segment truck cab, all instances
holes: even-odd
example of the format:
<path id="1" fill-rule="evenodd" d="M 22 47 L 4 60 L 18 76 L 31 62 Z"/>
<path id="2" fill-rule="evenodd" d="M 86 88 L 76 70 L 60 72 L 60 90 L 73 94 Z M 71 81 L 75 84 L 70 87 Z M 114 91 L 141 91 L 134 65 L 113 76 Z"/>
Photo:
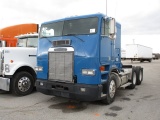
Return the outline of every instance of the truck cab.
<path id="1" fill-rule="evenodd" d="M 38 34 L 36 33 L 31 33 L 27 34 L 23 34 L 18 36 L 14 36 L 17 38 L 17 47 L 32 47 L 36 48 L 38 45 L 38 43 L 37 39 L 38 41 L 37 37 L 38 39 Z"/>
<path id="2" fill-rule="evenodd" d="M 45 94 L 50 95 L 59 96 L 82 101 L 89 101 L 102 100 L 109 104 L 114 101 L 115 93 L 117 88 L 124 84 L 128 83 L 129 79 L 132 79 L 132 66 L 128 66 L 130 70 L 122 70 L 123 66 L 121 62 L 121 25 L 115 22 L 115 19 L 106 16 L 102 14 L 92 14 L 90 15 L 78 16 L 66 18 L 58 20 L 42 23 L 41 28 L 39 35 L 39 41 L 37 53 L 37 67 L 35 68 L 37 72 L 37 79 L 36 83 L 37 91 L 41 92 Z M 135 85 L 135 78 L 134 79 L 134 84 L 132 81 L 130 85 Z"/>
<path id="3" fill-rule="evenodd" d="M 26 23 L 24 24 L 19 24 L 11 26 L 10 26 L 0 29 L 0 47 L 16 47 L 17 45 L 17 38 L 14 36 L 17 36 L 23 34 L 38 32 L 39 26 L 38 28 L 38 24 L 32 23 Z"/>

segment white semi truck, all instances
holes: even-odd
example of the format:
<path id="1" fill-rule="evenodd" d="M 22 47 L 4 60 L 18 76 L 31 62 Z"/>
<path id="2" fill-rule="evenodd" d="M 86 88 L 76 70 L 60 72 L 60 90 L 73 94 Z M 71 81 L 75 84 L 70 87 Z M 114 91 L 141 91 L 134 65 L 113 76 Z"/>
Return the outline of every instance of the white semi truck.
<path id="1" fill-rule="evenodd" d="M 131 59 L 131 61 L 140 61 L 141 62 L 146 61 L 151 62 L 152 60 L 152 48 L 138 44 L 127 44 L 126 47 L 126 59 Z"/>
<path id="2" fill-rule="evenodd" d="M 6 91 L 10 91 L 14 94 L 19 96 L 23 96 L 31 93 L 34 87 L 35 82 L 36 78 L 36 73 L 34 69 L 34 68 L 36 65 L 36 56 L 38 39 L 38 35 L 37 33 L 33 33 L 31 34 L 24 34 L 19 36 L 15 36 L 18 38 L 18 42 L 17 47 L 1 47 L 0 50 L 0 90 Z"/>

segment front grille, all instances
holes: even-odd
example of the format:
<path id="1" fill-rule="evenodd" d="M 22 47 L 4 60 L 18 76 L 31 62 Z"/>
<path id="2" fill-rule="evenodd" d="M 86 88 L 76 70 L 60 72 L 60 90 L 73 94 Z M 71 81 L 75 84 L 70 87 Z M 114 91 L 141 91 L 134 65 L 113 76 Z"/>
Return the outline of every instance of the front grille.
<path id="1" fill-rule="evenodd" d="M 49 52 L 49 80 L 53 81 L 68 82 L 73 82 L 73 51 L 71 52 L 72 51 L 68 52 L 69 51 L 63 52 L 55 52 L 51 51 L 53 52 Z"/>

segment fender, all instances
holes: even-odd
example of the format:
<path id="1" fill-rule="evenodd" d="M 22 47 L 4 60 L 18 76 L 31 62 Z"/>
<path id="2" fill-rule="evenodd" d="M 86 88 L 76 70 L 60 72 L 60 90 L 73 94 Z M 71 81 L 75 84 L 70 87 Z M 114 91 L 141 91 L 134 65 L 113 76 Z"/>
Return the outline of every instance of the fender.
<path id="1" fill-rule="evenodd" d="M 115 73 L 119 74 L 119 71 L 117 67 L 112 67 L 111 69 L 110 67 L 109 74 L 110 76 L 111 72 L 115 72 Z"/>
<path id="2" fill-rule="evenodd" d="M 14 74 L 18 68 L 22 67 L 23 66 L 28 66 L 34 69 L 34 66 L 35 68 L 37 62 L 36 60 L 36 56 L 37 48 L 18 47 L 16 48 L 8 47 L 10 48 L 4 48 L 4 52 L 5 50 L 3 57 L 4 55 L 3 68 L 4 68 L 3 71 L 3 75 L 7 75 L 11 76 L 14 75 Z M 5 71 L 6 67 L 5 69 L 6 65 L 9 69 L 7 73 L 7 71 Z"/>
<path id="3" fill-rule="evenodd" d="M 108 77 L 109 78 L 111 73 L 114 73 L 117 78 L 116 83 L 117 89 L 121 84 L 121 78 L 119 76 L 119 72 L 118 68 L 114 67 L 110 68 L 110 69 Z"/>
<path id="4" fill-rule="evenodd" d="M 34 67 L 37 65 L 35 64 L 28 64 L 20 62 L 17 64 L 18 63 L 13 64 L 9 64 L 10 68 L 10 72 L 6 73 L 8 72 L 4 72 L 6 76 L 7 75 L 11 75 L 10 76 L 14 75 L 17 70 L 22 67 L 26 66 L 32 68 L 35 72 Z"/>

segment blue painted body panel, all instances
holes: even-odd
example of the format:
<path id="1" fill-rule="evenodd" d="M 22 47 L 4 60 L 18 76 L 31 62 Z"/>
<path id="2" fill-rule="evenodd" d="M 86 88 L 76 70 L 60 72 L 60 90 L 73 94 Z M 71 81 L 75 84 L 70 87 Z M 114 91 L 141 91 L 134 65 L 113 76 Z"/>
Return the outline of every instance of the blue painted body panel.
<path id="1" fill-rule="evenodd" d="M 53 41 L 62 40 L 71 40 L 71 45 L 74 49 L 74 73 L 77 77 L 77 83 L 88 84 L 101 84 L 102 80 L 102 74 L 98 68 L 102 65 L 106 65 L 106 71 L 111 71 L 109 70 L 113 67 L 119 70 L 121 69 L 121 64 L 120 53 L 121 45 L 120 41 L 121 33 L 121 25 L 117 23 L 116 25 L 117 29 L 116 40 L 111 40 L 107 37 L 102 37 L 100 33 L 101 33 L 101 27 L 98 27 L 98 29 L 97 33 L 88 35 L 75 35 L 78 37 L 72 36 L 62 36 L 58 37 L 40 38 L 39 41 L 38 49 L 37 54 L 37 66 L 41 66 L 43 67 L 43 71 L 41 72 L 37 72 L 37 78 L 39 79 L 48 80 L 48 49 L 54 46 L 50 43 Z M 92 17 L 96 17 L 95 16 L 99 18 L 98 26 L 101 26 L 102 18 L 106 17 L 102 14 L 92 14 L 94 15 L 81 16 L 69 18 L 66 18 L 54 21 L 46 22 L 42 24 L 46 24 L 59 21 L 61 21 L 75 19 Z M 94 69 L 96 74 L 94 75 L 96 76 L 90 76 L 82 75 L 82 69 Z"/>

